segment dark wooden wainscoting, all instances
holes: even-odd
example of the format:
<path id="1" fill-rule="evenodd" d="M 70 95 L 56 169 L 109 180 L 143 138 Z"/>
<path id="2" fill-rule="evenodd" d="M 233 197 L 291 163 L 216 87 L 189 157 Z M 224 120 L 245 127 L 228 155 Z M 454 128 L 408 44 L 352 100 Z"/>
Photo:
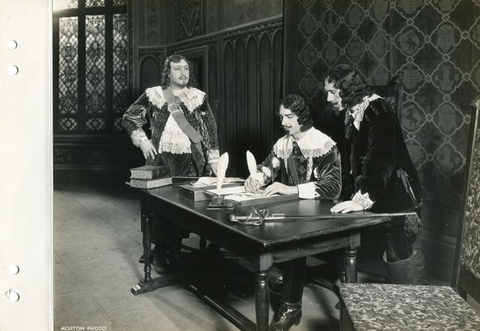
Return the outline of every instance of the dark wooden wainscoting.
<path id="1" fill-rule="evenodd" d="M 129 169 L 133 167 L 143 165 L 144 161 L 143 156 L 140 151 L 132 144 L 129 137 L 126 135 L 94 136 L 76 136 L 72 135 L 66 136 L 54 136 L 54 143 L 53 159 L 54 167 L 54 183 L 82 183 L 89 182 L 102 183 L 106 185 L 119 183 L 128 181 L 130 174 Z"/>

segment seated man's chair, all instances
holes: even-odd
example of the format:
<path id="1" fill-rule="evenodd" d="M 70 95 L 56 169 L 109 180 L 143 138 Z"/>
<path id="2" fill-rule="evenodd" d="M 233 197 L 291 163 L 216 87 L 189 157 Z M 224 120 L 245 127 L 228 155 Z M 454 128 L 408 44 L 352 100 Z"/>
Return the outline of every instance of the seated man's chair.
<path id="1" fill-rule="evenodd" d="M 403 79 L 404 73 L 403 71 L 399 71 L 396 76 L 395 76 L 385 85 L 376 85 L 372 86 L 376 94 L 377 94 L 387 100 L 392 107 L 399 118 L 401 117 L 401 109 L 403 102 Z"/>
<path id="2" fill-rule="evenodd" d="M 467 295 L 480 302 L 480 239 L 480 128 L 479 124 L 480 102 L 480 96 L 474 105 L 468 150 L 465 195 L 465 204 L 458 234 L 452 287 L 446 286 L 372 284 L 340 284 L 341 310 L 341 330 L 393 330 L 397 331 L 426 330 L 480 330 L 480 317 L 466 301 Z"/>

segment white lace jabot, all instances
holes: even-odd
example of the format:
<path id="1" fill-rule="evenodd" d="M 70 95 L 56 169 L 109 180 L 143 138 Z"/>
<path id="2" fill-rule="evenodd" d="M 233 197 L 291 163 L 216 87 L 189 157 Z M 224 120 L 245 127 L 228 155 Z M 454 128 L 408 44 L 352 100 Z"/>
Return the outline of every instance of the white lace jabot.
<path id="1" fill-rule="evenodd" d="M 181 129 L 171 115 L 169 116 L 159 142 L 158 150 L 160 153 L 167 152 L 174 154 L 184 154 L 191 153 L 191 144 L 189 138 Z M 195 88 L 187 88 L 178 96 L 190 112 L 191 112 L 203 103 L 205 96 L 204 92 Z M 146 90 L 146 94 L 150 102 L 160 109 L 163 107 L 166 102 L 161 85 Z"/>
<path id="2" fill-rule="evenodd" d="M 364 114 L 365 110 L 369 105 L 370 102 L 379 98 L 381 98 L 378 94 L 374 94 L 369 97 L 364 97 L 363 101 L 360 103 L 352 107 L 346 116 L 351 116 L 355 119 L 353 123 L 357 130 L 360 130 L 360 124 L 363 119 Z"/>

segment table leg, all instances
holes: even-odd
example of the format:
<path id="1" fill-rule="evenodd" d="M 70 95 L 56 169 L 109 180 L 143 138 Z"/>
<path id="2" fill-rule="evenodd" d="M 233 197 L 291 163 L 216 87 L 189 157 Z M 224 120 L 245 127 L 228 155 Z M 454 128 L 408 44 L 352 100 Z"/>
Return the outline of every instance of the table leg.
<path id="1" fill-rule="evenodd" d="M 142 218 L 143 228 L 144 228 L 142 241 L 144 252 L 144 282 L 146 283 L 152 280 L 151 273 L 151 242 L 152 220 L 151 213 L 143 211 L 141 216 Z"/>
<path id="2" fill-rule="evenodd" d="M 345 251 L 345 281 L 348 283 L 355 283 L 358 281 L 357 264 L 357 248 L 347 248 Z"/>
<path id="3" fill-rule="evenodd" d="M 256 272 L 255 296 L 256 310 L 256 317 L 257 331 L 264 330 L 268 330 L 269 316 L 269 297 L 268 274 L 268 270 L 262 270 Z"/>
<path id="4" fill-rule="evenodd" d="M 132 294 L 136 295 L 145 293 L 153 291 L 159 288 L 167 286 L 178 283 L 177 278 L 173 275 L 161 275 L 163 276 L 152 280 L 151 271 L 151 242 L 152 220 L 152 216 L 151 212 L 142 209 L 141 219 L 143 236 L 142 241 L 144 252 L 144 279 L 132 288 L 131 289 Z"/>

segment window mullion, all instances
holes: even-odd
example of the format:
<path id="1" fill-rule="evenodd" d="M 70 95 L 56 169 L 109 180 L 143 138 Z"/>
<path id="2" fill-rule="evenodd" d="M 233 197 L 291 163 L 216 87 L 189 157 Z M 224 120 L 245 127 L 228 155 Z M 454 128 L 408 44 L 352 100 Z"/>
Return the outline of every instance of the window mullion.
<path id="1" fill-rule="evenodd" d="M 106 128 L 107 132 L 113 132 L 114 130 L 113 123 L 114 119 L 113 112 L 113 50 L 113 16 L 112 12 L 108 6 L 107 8 L 107 12 L 105 16 L 105 55 L 105 67 L 106 73 L 105 77 L 106 81 L 105 83 L 106 87 L 105 91 L 106 113 L 105 112 Z"/>
<path id="2" fill-rule="evenodd" d="M 86 66 L 86 21 L 85 23 L 86 18 L 85 14 L 79 14 L 78 19 L 78 122 L 79 126 L 78 131 L 83 133 L 86 129 L 85 121 L 87 120 L 85 114 L 87 113 L 86 106 L 86 74 L 85 70 Z M 79 0 L 79 7 L 81 2 L 83 2 Z"/>

